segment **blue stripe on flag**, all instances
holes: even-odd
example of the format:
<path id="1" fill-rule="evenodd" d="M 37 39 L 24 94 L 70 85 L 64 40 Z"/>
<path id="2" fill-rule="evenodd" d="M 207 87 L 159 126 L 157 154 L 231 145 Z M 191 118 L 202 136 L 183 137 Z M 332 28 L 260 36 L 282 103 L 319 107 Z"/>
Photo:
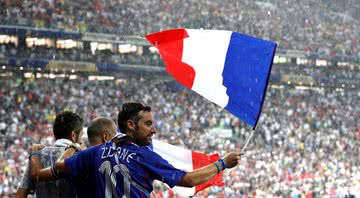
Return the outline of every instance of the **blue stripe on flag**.
<path id="1" fill-rule="evenodd" d="M 227 94 L 229 97 L 229 101 L 225 109 L 255 128 L 260 115 L 271 70 L 274 54 L 275 54 L 276 44 L 271 42 L 252 37 L 238 33 L 233 32 L 230 39 L 230 42 L 226 57 L 224 69 L 222 74 L 223 76 L 223 83 L 226 88 L 227 86 Z"/>

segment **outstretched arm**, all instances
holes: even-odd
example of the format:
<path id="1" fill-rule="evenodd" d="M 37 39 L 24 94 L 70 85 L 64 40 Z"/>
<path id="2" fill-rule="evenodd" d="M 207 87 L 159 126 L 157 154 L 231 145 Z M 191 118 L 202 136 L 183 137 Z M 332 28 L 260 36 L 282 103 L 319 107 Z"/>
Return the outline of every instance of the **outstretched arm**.
<path id="1" fill-rule="evenodd" d="M 230 153 L 224 157 L 224 164 L 221 163 L 220 160 L 213 163 L 204 167 L 197 169 L 191 172 L 186 173 L 184 177 L 179 181 L 178 186 L 191 187 L 196 186 L 202 184 L 206 182 L 218 174 L 223 170 L 227 168 L 231 168 L 237 165 L 239 160 L 240 160 L 240 153 Z"/>

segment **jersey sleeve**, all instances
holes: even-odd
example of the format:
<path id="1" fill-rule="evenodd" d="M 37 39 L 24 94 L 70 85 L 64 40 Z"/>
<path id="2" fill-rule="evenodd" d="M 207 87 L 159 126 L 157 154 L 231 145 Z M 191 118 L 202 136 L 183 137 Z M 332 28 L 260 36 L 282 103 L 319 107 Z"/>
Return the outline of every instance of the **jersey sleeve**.
<path id="1" fill-rule="evenodd" d="M 79 152 L 76 152 L 72 157 L 65 159 L 65 165 L 67 169 L 72 177 L 85 176 L 89 173 L 94 169 L 95 160 L 94 159 L 98 147 L 94 146 Z"/>
<path id="2" fill-rule="evenodd" d="M 176 168 L 170 164 L 158 154 L 152 151 L 144 149 L 142 153 L 141 151 L 141 156 L 143 164 L 154 176 L 155 179 L 163 182 L 169 185 L 171 188 L 178 184 L 183 177 L 184 177 L 187 172 L 184 171 Z"/>

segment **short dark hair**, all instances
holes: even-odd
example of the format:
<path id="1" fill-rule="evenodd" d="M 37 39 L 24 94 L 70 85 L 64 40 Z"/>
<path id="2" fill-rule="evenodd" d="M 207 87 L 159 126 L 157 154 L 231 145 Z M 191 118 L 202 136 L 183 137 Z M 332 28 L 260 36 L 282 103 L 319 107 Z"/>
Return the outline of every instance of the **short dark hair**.
<path id="1" fill-rule="evenodd" d="M 142 118 L 138 115 L 140 111 L 144 111 L 151 112 L 151 107 L 147 106 L 144 106 L 143 104 L 136 102 L 127 102 L 122 105 L 122 109 L 120 111 L 118 115 L 118 125 L 121 133 L 126 133 L 127 127 L 127 122 L 128 120 L 132 120 L 136 122 Z"/>
<path id="2" fill-rule="evenodd" d="M 99 137 L 101 137 L 102 133 L 106 131 L 109 133 L 113 132 L 109 130 L 112 126 L 113 125 L 115 125 L 115 122 L 109 118 L 99 117 L 92 120 L 88 128 L 87 129 L 87 133 L 90 144 L 91 143 L 93 142 L 94 138 Z M 117 132 L 115 131 L 114 131 L 115 134 Z"/>
<path id="3" fill-rule="evenodd" d="M 55 121 L 53 127 L 53 131 L 55 138 L 55 139 L 59 139 L 63 138 L 67 139 L 69 138 L 72 131 L 80 132 L 82 130 L 83 126 L 83 120 L 78 114 L 68 111 L 64 111 L 56 116 Z"/>

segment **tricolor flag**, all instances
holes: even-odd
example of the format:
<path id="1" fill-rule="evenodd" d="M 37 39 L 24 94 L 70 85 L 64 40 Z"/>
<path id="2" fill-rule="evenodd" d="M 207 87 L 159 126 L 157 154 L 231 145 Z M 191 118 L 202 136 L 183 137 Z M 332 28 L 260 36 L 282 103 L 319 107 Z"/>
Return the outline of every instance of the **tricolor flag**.
<path id="1" fill-rule="evenodd" d="M 207 165 L 218 160 L 219 156 L 218 154 L 208 155 L 201 153 L 193 151 L 169 144 L 158 140 L 153 139 L 150 148 L 158 154 L 176 168 L 187 171 L 189 172 Z M 224 186 L 224 182 L 222 178 L 223 175 L 222 172 L 207 182 L 201 185 L 191 188 L 181 187 L 175 186 L 172 190 L 180 195 L 185 196 L 191 196 L 204 189 L 210 186 Z"/>
<path id="2" fill-rule="evenodd" d="M 147 40 L 155 47 L 157 48 L 165 63 L 167 72 L 171 74 L 177 81 L 225 109 L 255 128 L 257 122 L 259 118 L 269 78 L 276 47 L 275 43 L 259 39 L 235 32 L 220 30 L 172 29 L 151 34 L 146 36 Z"/>

